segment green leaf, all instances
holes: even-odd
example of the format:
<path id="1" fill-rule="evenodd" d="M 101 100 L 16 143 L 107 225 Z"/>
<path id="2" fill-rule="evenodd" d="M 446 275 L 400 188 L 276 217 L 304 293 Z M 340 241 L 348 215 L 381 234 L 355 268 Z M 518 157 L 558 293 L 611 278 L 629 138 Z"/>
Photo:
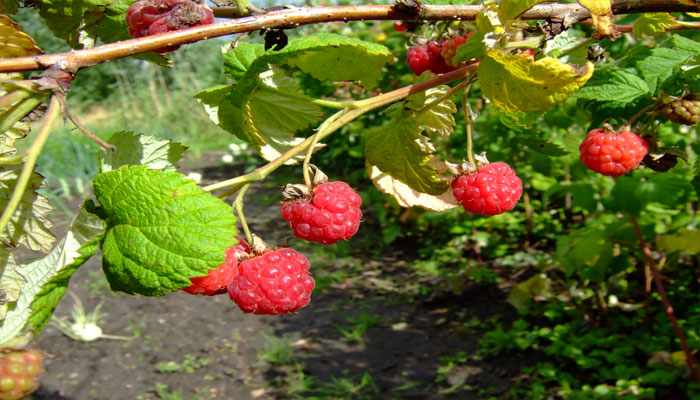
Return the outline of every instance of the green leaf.
<path id="1" fill-rule="evenodd" d="M 603 200 L 606 208 L 611 211 L 630 213 L 634 215 L 638 215 L 644 207 L 646 203 L 646 199 L 641 196 L 639 192 L 639 187 L 641 183 L 638 179 L 631 176 L 622 176 L 616 180 L 615 185 L 612 190 L 610 196 Z"/>
<path id="2" fill-rule="evenodd" d="M 115 146 L 116 151 L 109 151 L 103 148 L 99 154 L 101 166 L 101 172 L 107 172 L 128 165 L 145 165 L 152 169 L 156 169 L 166 171 L 175 171 L 180 167 L 176 164 L 181 160 L 186 147 L 179 143 L 164 139 L 160 139 L 153 135 L 135 134 L 133 132 L 119 131 L 114 134 L 107 142 Z"/>
<path id="3" fill-rule="evenodd" d="M 645 13 L 635 20 L 633 26 L 632 33 L 635 37 L 640 38 L 644 35 L 655 36 L 664 32 L 669 28 L 670 28 L 677 24 L 675 18 L 669 13 L 658 12 L 660 13 Z"/>
<path id="4" fill-rule="evenodd" d="M 548 0 L 501 0 L 499 4 L 498 15 L 500 20 L 504 22 L 515 18 L 535 5 L 543 2 Z"/>
<path id="5" fill-rule="evenodd" d="M 484 54 L 483 45 L 484 33 L 479 31 L 473 34 L 467 38 L 467 41 L 458 48 L 453 59 L 453 64 L 464 62 L 469 60 L 477 58 L 481 58 Z"/>
<path id="6" fill-rule="evenodd" d="M 233 50 L 223 54 L 224 60 L 224 73 L 231 78 L 235 80 L 239 80 L 244 76 L 255 60 L 265 54 L 264 44 L 255 44 L 243 42 L 238 44 Z"/>
<path id="7" fill-rule="evenodd" d="M 700 43 L 694 40 L 675 34 L 674 33 L 668 42 L 672 48 L 685 51 L 695 54 L 700 53 Z"/>
<path id="8" fill-rule="evenodd" d="M 528 54 L 515 54 L 505 53 L 500 50 L 490 50 L 481 61 L 478 72 L 483 95 L 494 105 L 503 111 L 513 113 L 535 111 L 546 111 L 578 90 L 590 77 L 593 72 L 593 65 L 589 63 L 581 69 L 577 69 L 554 58 L 548 57 L 535 61 Z"/>
<path id="9" fill-rule="evenodd" d="M 23 245 L 32 250 L 47 252 L 51 250 L 55 237 L 49 230 L 53 225 L 47 218 L 48 214 L 52 209 L 46 197 L 37 193 L 38 189 L 44 186 L 43 176 L 35 172 L 32 174 L 18 206 L 4 231 L 0 231 L 0 239 L 11 246 Z M 22 168 L 22 164 L 10 164 L 8 165 L 0 165 L 0 209 L 5 209 L 14 190 Z"/>
<path id="10" fill-rule="evenodd" d="M 579 99 L 593 100 L 597 102 L 613 102 L 623 104 L 629 103 L 640 97 L 649 93 L 650 89 L 646 82 L 638 76 L 639 74 L 634 69 L 622 69 L 615 67 L 597 69 L 592 77 L 574 96 Z"/>
<path id="11" fill-rule="evenodd" d="M 14 307 L 9 310 L 0 328 L 0 346 L 29 331 L 34 335 L 40 332 L 51 316 L 56 305 L 64 293 L 71 275 L 81 265 L 95 253 L 105 230 L 105 222 L 87 210 L 91 202 L 87 201 L 74 218 L 64 239 L 49 254 L 42 258 L 22 266 L 17 270 L 27 281 L 22 286 L 22 291 Z"/>
<path id="12" fill-rule="evenodd" d="M 525 281 L 521 282 L 514 287 L 509 294 L 507 300 L 514 307 L 518 310 L 523 309 L 529 301 L 536 297 L 548 297 L 551 293 L 551 279 L 543 273 L 534 275 Z"/>
<path id="13" fill-rule="evenodd" d="M 518 139 L 530 149 L 538 153 L 554 157 L 561 157 L 570 154 L 570 153 L 558 144 L 552 142 L 547 138 L 542 135 L 545 133 L 532 130 L 525 130 L 517 133 Z"/>
<path id="14" fill-rule="evenodd" d="M 682 228 L 673 234 L 661 235 L 657 241 L 657 245 L 660 250 L 669 252 L 678 251 L 691 254 L 700 254 L 700 231 L 696 230 L 691 230 L 684 228 Z"/>
<path id="15" fill-rule="evenodd" d="M 418 142 L 428 139 L 420 134 L 420 122 L 407 114 L 409 113 L 391 118 L 391 122 L 368 131 L 365 147 L 365 154 L 367 162 L 418 192 L 436 195 L 444 193 L 449 188 L 449 182 L 440 179 L 436 169 L 428 165 L 430 152 Z"/>
<path id="16" fill-rule="evenodd" d="M 448 99 L 433 106 L 427 111 L 417 117 L 417 120 L 422 123 L 428 132 L 433 133 L 437 133 L 444 136 L 448 136 L 453 133 L 455 124 L 453 113 L 457 112 L 456 106 L 452 100 Z M 424 92 L 420 92 L 407 98 L 406 107 L 415 110 L 419 110 L 446 94 L 451 88 L 445 84 L 428 90 Z"/>
<path id="17" fill-rule="evenodd" d="M 260 74 L 259 86 L 248 95 L 246 102 L 242 103 L 244 108 L 239 107 L 229 100 L 235 93 L 230 86 L 220 86 L 199 92 L 195 97 L 204 105 L 212 120 L 224 129 L 245 141 L 254 145 L 257 151 L 267 160 L 271 161 L 305 139 L 292 137 L 297 130 L 304 129 L 321 118 L 324 114 L 319 106 L 313 103 L 311 98 L 298 93 L 299 85 L 293 80 L 274 70 L 269 70 Z M 286 164 L 293 164 L 302 160 L 304 156 L 300 155 L 286 162 Z"/>
<path id="18" fill-rule="evenodd" d="M 382 72 L 381 67 L 394 59 L 393 53 L 385 46 L 339 35 L 323 33 L 291 39 L 288 45 L 279 51 L 269 50 L 263 53 L 256 49 L 247 46 L 240 50 L 234 49 L 231 56 L 227 54 L 223 57 L 229 61 L 229 72 L 239 80 L 230 99 L 239 108 L 245 101 L 247 96 L 259 83 L 259 74 L 269 69 L 271 65 L 286 64 L 296 66 L 320 80 L 339 81 L 358 81 L 367 88 L 374 87 Z M 363 60 L 359 64 L 356 60 Z"/>
<path id="19" fill-rule="evenodd" d="M 603 228 L 596 227 L 592 228 L 585 228 L 558 238 L 556 246 L 555 258 L 569 277 L 575 273 L 579 273 L 582 278 L 597 282 L 601 282 L 605 280 L 613 257 L 613 248 L 612 243 L 608 240 L 607 231 Z"/>
<path id="20" fill-rule="evenodd" d="M 194 183 L 177 173 L 149 169 L 145 166 L 129 166 L 97 175 L 93 182 L 95 195 L 101 206 L 100 212 L 107 219 L 108 229 L 102 245 L 104 270 L 112 290 L 154 296 L 163 295 L 165 291 L 173 291 L 190 284 L 189 278 L 206 275 L 209 270 L 217 268 L 224 260 L 224 251 L 236 243 L 235 218 L 229 205 L 205 192 Z"/>
<path id="21" fill-rule="evenodd" d="M 655 90 L 667 78 L 673 73 L 674 69 L 680 67 L 691 59 L 694 54 L 690 52 L 668 48 L 654 48 L 642 47 L 635 52 L 630 61 L 639 72 L 646 82 L 651 90 Z"/>

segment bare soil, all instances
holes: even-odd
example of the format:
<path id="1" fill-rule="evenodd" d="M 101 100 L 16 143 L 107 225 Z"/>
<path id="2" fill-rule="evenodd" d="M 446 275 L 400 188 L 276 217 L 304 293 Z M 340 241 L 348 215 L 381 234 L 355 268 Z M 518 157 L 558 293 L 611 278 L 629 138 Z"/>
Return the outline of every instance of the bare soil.
<path id="1" fill-rule="evenodd" d="M 102 304 L 100 324 L 105 333 L 129 337 L 125 340 L 101 339 L 86 343 L 69 338 L 51 324 L 37 337 L 34 346 L 47 354 L 41 388 L 31 397 L 36 400 L 61 399 L 231 399 L 235 400 L 308 398 L 327 399 L 477 399 L 492 396 L 499 399 L 505 392 L 523 360 L 502 358 L 480 359 L 474 355 L 483 331 L 468 321 L 485 321 L 496 315 L 507 321 L 516 313 L 505 301 L 505 292 L 495 286 L 469 285 L 461 292 L 432 291 L 422 296 L 406 290 L 407 282 L 415 282 L 410 265 L 415 256 L 410 243 L 401 243 L 377 255 L 369 254 L 361 247 L 348 252 L 344 246 L 342 257 L 335 254 L 332 245 L 327 251 L 308 250 L 318 287 L 309 306 L 292 315 L 263 317 L 243 314 L 226 295 L 207 297 L 174 292 L 158 299 L 110 292 L 101 270 L 99 253 L 78 270 L 68 288 L 81 299 L 87 312 Z M 257 185 L 247 197 L 245 209 L 249 225 L 270 243 L 281 243 L 291 235 L 279 216 L 278 187 Z M 239 174 L 240 170 L 233 167 L 210 167 L 203 161 L 189 168 L 204 174 L 203 184 Z M 367 212 L 359 245 L 370 242 L 376 228 L 371 212 Z M 75 302 L 67 295 L 57 307 L 56 316 L 69 318 Z M 437 371 L 460 351 L 469 358 L 448 371 Z M 307 250 L 314 247 L 294 240 L 289 245 Z M 362 325 L 364 317 L 366 331 L 353 335 L 348 333 Z"/>

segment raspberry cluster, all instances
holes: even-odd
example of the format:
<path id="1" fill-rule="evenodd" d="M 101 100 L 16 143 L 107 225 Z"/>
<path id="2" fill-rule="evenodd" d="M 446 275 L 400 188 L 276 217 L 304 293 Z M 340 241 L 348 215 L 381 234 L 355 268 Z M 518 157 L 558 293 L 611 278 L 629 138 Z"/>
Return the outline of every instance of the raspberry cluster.
<path id="1" fill-rule="evenodd" d="M 689 126 L 696 125 L 700 122 L 700 101 L 694 94 L 683 98 L 672 101 L 659 110 L 658 113 L 664 116 L 673 122 Z"/>
<path id="2" fill-rule="evenodd" d="M 608 132 L 603 129 L 595 129 L 590 131 L 579 147 L 581 160 L 587 168 L 606 176 L 618 177 L 631 170 L 637 168 L 644 157 L 648 152 L 649 147 L 645 140 L 641 138 L 633 132 L 625 131 L 618 134 L 614 132 Z"/>
<path id="3" fill-rule="evenodd" d="M 423 72 L 428 71 L 438 74 L 449 72 L 455 69 L 455 68 L 447 64 L 445 60 L 441 55 L 441 42 L 432 41 L 427 44 L 415 46 L 409 49 L 407 53 L 407 62 L 409 67 L 415 75 L 420 76 Z"/>
<path id="4" fill-rule="evenodd" d="M 315 286 L 315 282 L 308 272 L 310 265 L 306 257 L 289 248 L 283 248 L 266 252 L 259 256 L 247 259 L 240 263 L 239 274 L 228 287 L 229 296 L 239 307 L 244 312 L 265 315 L 274 314 L 291 313 L 308 304 L 310 300 L 310 294 Z"/>
<path id="5" fill-rule="evenodd" d="M 288 221 L 296 237 L 306 240 L 326 244 L 333 244 L 340 240 L 346 240 L 353 236 L 358 230 L 362 216 L 360 208 L 362 202 L 361 198 L 347 183 L 340 181 L 322 183 L 314 188 L 310 198 L 304 196 L 284 202 L 281 208 L 281 216 Z"/>
<path id="6" fill-rule="evenodd" d="M 455 197 L 467 211 L 482 215 L 494 215 L 501 214 L 514 208 L 522 194 L 522 182 L 509 165 L 501 161 L 483 166 L 473 173 L 457 176 L 452 182 L 451 186 Z"/>
<path id="7" fill-rule="evenodd" d="M 134 3 L 126 10 L 126 21 L 129 34 L 134 38 L 138 38 L 187 28 L 195 26 L 210 24 L 214 22 L 214 16 L 211 10 L 206 5 L 200 4 L 192 0 L 142 0 Z M 162 53 L 176 50 L 180 45 L 176 45 L 160 49 L 155 52 Z"/>
<path id="8" fill-rule="evenodd" d="M 456 53 L 458 47 L 465 43 L 468 38 L 473 32 L 464 35 L 455 37 L 445 40 L 431 41 L 426 44 L 414 46 L 409 49 L 407 53 L 407 62 L 410 69 L 419 77 L 424 71 L 430 71 L 436 74 L 440 74 L 452 71 L 456 69 L 452 62 Z"/>
<path id="9" fill-rule="evenodd" d="M 0 400 L 15 400 L 24 398 L 36 390 L 39 386 L 39 378 L 43 371 L 42 362 L 42 355 L 37 350 L 3 350 L 0 354 Z"/>
<path id="10" fill-rule="evenodd" d="M 250 250 L 248 246 L 242 238 L 238 237 L 239 243 L 228 249 L 225 254 L 226 261 L 216 269 L 210 270 L 206 276 L 201 277 L 191 278 L 192 285 L 181 289 L 187 293 L 197 295 L 206 295 L 208 296 L 226 293 L 228 286 L 238 274 L 238 260 L 237 256 L 242 253 L 249 254 Z"/>

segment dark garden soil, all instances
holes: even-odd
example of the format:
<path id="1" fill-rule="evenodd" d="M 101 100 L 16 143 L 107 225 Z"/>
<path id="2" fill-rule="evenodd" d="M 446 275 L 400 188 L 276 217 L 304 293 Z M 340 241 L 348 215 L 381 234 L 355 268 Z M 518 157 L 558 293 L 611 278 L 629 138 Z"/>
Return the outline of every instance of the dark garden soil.
<path id="1" fill-rule="evenodd" d="M 332 249 L 310 252 L 313 270 L 318 264 L 317 287 L 309 306 L 292 315 L 263 317 L 243 314 L 226 295 L 211 297 L 172 293 L 158 299 L 110 292 L 101 271 L 99 257 L 94 257 L 73 276 L 69 288 L 82 301 L 88 313 L 102 303 L 100 325 L 106 334 L 125 336 L 128 340 L 103 339 L 82 343 L 63 334 L 51 324 L 36 339 L 34 346 L 47 354 L 41 388 L 31 397 L 36 400 L 61 399 L 230 399 L 234 400 L 310 398 L 327 399 L 475 399 L 502 396 L 517 374 L 523 359 L 476 358 L 477 343 L 483 331 L 475 323 L 501 314 L 501 321 L 512 320 L 516 311 L 505 302 L 505 291 L 495 286 L 470 284 L 460 293 L 430 291 L 426 294 L 408 294 L 405 285 L 416 282 L 409 267 L 414 249 L 405 242 L 383 252 L 380 256 L 368 255 L 359 247 L 337 257 Z M 245 209 L 249 225 L 271 244 L 282 243 L 290 234 L 279 216 L 278 187 L 258 185 L 248 194 Z M 204 174 L 204 184 L 240 174 L 235 168 L 208 167 L 202 162 L 189 168 Z M 69 319 L 75 300 L 67 295 L 59 304 L 55 316 Z M 458 354 L 467 356 L 453 367 L 437 371 Z M 372 229 L 372 215 L 366 214 L 366 229 Z M 468 389 L 477 386 L 489 392 Z M 301 246 L 295 239 L 289 245 Z M 371 243 L 360 238 L 357 243 Z"/>

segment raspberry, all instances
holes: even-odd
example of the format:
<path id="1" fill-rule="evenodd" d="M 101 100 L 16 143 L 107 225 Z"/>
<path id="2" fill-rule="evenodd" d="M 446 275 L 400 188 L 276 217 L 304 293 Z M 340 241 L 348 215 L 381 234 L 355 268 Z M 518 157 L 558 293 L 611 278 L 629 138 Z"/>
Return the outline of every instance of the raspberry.
<path id="1" fill-rule="evenodd" d="M 631 170 L 637 168 L 644 157 L 648 152 L 648 144 L 641 138 L 632 132 L 625 131 L 618 134 L 614 132 L 606 133 L 605 129 L 594 129 L 588 133 L 588 135 L 581 144 L 579 148 L 581 153 L 580 158 L 587 168 L 604 175 L 609 176 L 618 177 Z"/>
<path id="2" fill-rule="evenodd" d="M 206 276 L 201 277 L 191 278 L 192 285 L 181 289 L 187 293 L 195 295 L 206 295 L 208 296 L 221 294 L 226 292 L 228 286 L 238 274 L 238 259 L 236 255 L 242 252 L 250 254 L 250 250 L 248 246 L 242 238 L 238 237 L 239 243 L 228 249 L 225 254 L 226 261 L 216 269 L 210 270 Z"/>
<path id="3" fill-rule="evenodd" d="M 410 69 L 418 76 L 428 70 L 436 74 L 439 74 L 449 72 L 455 69 L 455 68 L 447 64 L 444 58 L 441 56 L 442 46 L 441 42 L 432 41 L 430 43 L 413 47 L 408 50 L 407 55 L 407 62 Z"/>
<path id="4" fill-rule="evenodd" d="M 673 122 L 686 125 L 697 125 L 700 120 L 700 101 L 694 95 L 690 95 L 683 98 L 672 101 L 659 110 L 658 113 L 664 116 Z"/>
<path id="5" fill-rule="evenodd" d="M 135 38 L 178 30 L 200 25 L 210 24 L 214 22 L 214 17 L 212 12 L 207 6 L 199 4 L 192 0 L 142 0 L 134 3 L 127 9 L 126 20 L 129 34 Z M 176 50 L 180 45 L 174 45 L 155 51 L 161 53 Z"/>
<path id="6" fill-rule="evenodd" d="M 497 215 L 513 209 L 522 194 L 522 182 L 508 164 L 501 162 L 484 165 L 476 172 L 456 177 L 452 182 L 453 193 L 455 197 L 467 211 L 482 215 Z"/>
<path id="7" fill-rule="evenodd" d="M 447 65 L 453 65 L 452 62 L 456 54 L 457 49 L 463 44 L 467 41 L 467 39 L 475 32 L 470 32 L 465 35 L 459 36 L 452 38 L 446 40 L 442 45 L 441 56 L 445 60 Z"/>
<path id="8" fill-rule="evenodd" d="M 310 300 L 310 294 L 315 286 L 315 282 L 308 272 L 310 265 L 306 257 L 289 248 L 283 248 L 241 261 L 238 275 L 228 288 L 229 296 L 239 307 L 243 312 L 264 315 L 291 313 L 308 304 Z"/>
<path id="9" fill-rule="evenodd" d="M 311 197 L 307 196 L 285 201 L 281 208 L 281 216 L 289 222 L 290 227 L 294 230 L 294 235 L 300 239 L 327 244 L 332 244 L 342 239 L 347 240 L 355 234 L 358 230 L 362 216 L 362 212 L 359 208 L 362 202 L 361 198 L 347 183 L 340 181 L 323 183 L 313 189 Z"/>
<path id="10" fill-rule="evenodd" d="M 0 353 L 0 400 L 10 400 L 21 399 L 27 396 L 36 390 L 39 386 L 39 377 L 43 371 L 42 362 L 42 356 L 38 351 L 32 350 L 2 350 Z"/>
<path id="11" fill-rule="evenodd" d="M 400 32 L 405 31 L 407 28 L 407 26 L 403 24 L 403 23 L 399 21 L 400 22 L 394 22 L 393 27 L 395 31 Z"/>

